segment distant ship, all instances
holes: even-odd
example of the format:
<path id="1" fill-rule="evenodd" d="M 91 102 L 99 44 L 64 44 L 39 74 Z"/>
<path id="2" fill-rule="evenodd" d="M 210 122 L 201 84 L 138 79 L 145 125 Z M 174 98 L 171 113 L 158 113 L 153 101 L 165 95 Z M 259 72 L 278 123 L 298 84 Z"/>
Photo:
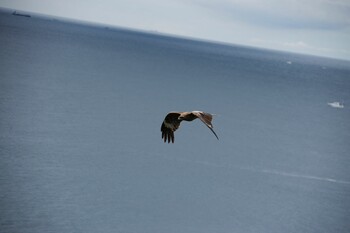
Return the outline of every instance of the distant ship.
<path id="1" fill-rule="evenodd" d="M 331 107 L 338 108 L 344 108 L 344 104 L 342 104 L 339 102 L 332 102 L 327 104 L 331 106 Z"/>
<path id="2" fill-rule="evenodd" d="M 15 10 L 12 14 L 12 15 L 17 16 L 26 17 L 30 18 L 32 16 L 28 14 L 19 13 L 16 11 Z"/>

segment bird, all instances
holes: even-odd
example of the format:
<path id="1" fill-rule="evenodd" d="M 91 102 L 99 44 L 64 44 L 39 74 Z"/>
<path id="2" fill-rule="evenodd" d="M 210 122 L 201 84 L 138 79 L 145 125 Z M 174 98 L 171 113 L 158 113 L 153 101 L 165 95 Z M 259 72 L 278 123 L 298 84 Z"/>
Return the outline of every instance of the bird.
<path id="1" fill-rule="evenodd" d="M 174 143 L 174 133 L 179 127 L 181 122 L 184 121 L 192 121 L 198 118 L 210 129 L 218 140 L 220 140 L 219 139 L 217 135 L 213 129 L 213 126 L 211 122 L 213 117 L 213 115 L 212 114 L 201 111 L 182 112 L 178 112 L 172 111 L 167 114 L 161 126 L 162 138 L 164 141 L 164 143 L 168 142 L 169 144 L 170 142 Z"/>

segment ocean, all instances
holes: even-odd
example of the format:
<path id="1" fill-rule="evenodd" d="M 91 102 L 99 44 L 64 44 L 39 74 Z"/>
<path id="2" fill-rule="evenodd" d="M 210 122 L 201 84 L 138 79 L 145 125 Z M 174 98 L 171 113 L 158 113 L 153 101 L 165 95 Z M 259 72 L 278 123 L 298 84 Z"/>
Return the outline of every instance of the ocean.
<path id="1" fill-rule="evenodd" d="M 284 232 L 307 233 L 350 232 L 350 62 L 346 61 L 188 39 L 126 29 L 72 22 L 40 16 L 27 17 L 0 11 L 0 233 L 70 232 L 135 233 L 217 233 Z M 161 123 L 168 111 L 187 111 L 200 110 L 214 114 L 213 124 L 220 141 L 199 121 L 183 122 L 175 133 L 175 144 L 163 143 L 160 130 Z"/>

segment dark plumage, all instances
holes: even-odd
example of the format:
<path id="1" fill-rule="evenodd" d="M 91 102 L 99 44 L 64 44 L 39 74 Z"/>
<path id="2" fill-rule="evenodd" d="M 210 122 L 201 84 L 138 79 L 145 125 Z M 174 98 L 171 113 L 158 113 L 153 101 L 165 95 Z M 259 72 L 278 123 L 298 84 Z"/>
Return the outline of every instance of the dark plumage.
<path id="1" fill-rule="evenodd" d="M 213 127 L 211 122 L 212 120 L 212 116 L 211 114 L 200 111 L 193 111 L 191 112 L 171 112 L 167 114 L 161 126 L 162 138 L 164 141 L 170 143 L 170 142 L 174 143 L 174 132 L 179 128 L 181 121 L 192 121 L 195 119 L 199 118 L 213 133 L 216 137 L 218 139 L 219 139 L 215 132 L 214 133 Z"/>

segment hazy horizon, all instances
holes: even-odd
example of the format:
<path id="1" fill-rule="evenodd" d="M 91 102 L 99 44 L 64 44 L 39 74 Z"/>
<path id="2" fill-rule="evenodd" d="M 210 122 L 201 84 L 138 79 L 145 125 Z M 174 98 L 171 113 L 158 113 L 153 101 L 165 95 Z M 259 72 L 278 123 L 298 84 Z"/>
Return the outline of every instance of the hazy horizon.
<path id="1" fill-rule="evenodd" d="M 350 62 L 350 58 L 331 57 L 324 55 L 319 55 L 294 51 L 277 49 L 275 48 L 260 47 L 257 45 L 250 45 L 233 43 L 224 41 L 220 41 L 209 39 L 195 37 L 182 35 L 173 34 L 150 29 L 150 30 L 129 27 L 118 25 L 114 25 L 106 23 L 95 22 L 82 19 L 78 19 L 46 14 L 42 13 L 28 11 L 8 8 L 4 7 L 0 7 L 0 11 L 12 14 L 15 12 L 17 12 L 21 18 L 21 14 L 28 15 L 35 18 L 41 18 L 51 20 L 56 20 L 60 21 L 64 23 L 72 23 L 76 24 L 96 27 L 100 27 L 112 30 L 128 30 L 136 32 L 151 34 L 182 39 L 198 41 L 199 42 L 204 42 L 229 46 L 240 46 L 248 48 L 279 52 L 284 53 L 288 53 L 292 54 L 318 57 L 328 59 L 333 59 L 341 61 Z"/>
<path id="2" fill-rule="evenodd" d="M 350 12 L 350 3 L 345 0 L 333 1 L 324 0 L 296 1 L 285 1 L 269 0 L 264 2 L 253 0 L 244 1 L 240 0 L 220 0 L 215 2 L 204 0 L 175 0 L 171 1 L 163 0 L 142 1 L 138 0 L 122 0 L 116 1 L 104 0 L 97 3 L 77 0 L 73 1 L 64 0 L 59 2 L 51 0 L 44 1 L 32 0 L 23 1 L 13 0 L 5 0 L 0 2 L 0 7 L 42 14 L 69 19 L 146 31 L 153 31 L 182 37 L 186 37 L 225 43 L 241 45 L 289 52 L 350 60 Z"/>

